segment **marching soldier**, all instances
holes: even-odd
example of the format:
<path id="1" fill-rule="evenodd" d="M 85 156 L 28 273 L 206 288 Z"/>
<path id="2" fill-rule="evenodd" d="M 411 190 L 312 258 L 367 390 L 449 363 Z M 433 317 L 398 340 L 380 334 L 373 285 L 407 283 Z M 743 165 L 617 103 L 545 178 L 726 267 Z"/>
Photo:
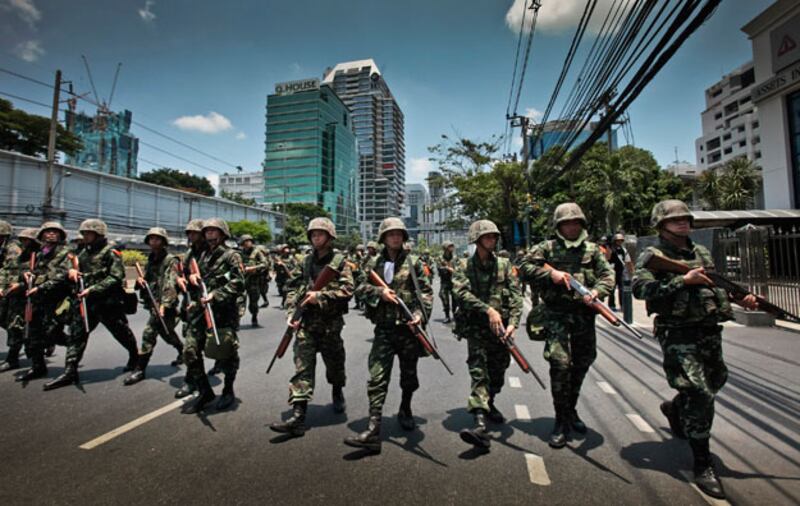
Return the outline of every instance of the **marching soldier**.
<path id="1" fill-rule="evenodd" d="M 455 245 L 450 241 L 446 241 L 442 243 L 443 249 L 442 255 L 439 259 L 437 265 L 440 277 L 440 286 L 439 295 L 445 315 L 445 323 L 451 323 L 451 307 L 455 315 L 455 301 L 453 291 L 453 276 L 455 261 L 454 255 Z"/>
<path id="2" fill-rule="evenodd" d="M 425 354 L 424 349 L 402 317 L 395 299 L 401 298 L 414 314 L 412 325 L 420 325 L 425 315 L 431 314 L 433 291 L 424 274 L 424 265 L 419 258 L 406 252 L 402 244 L 408 240 L 408 233 L 402 219 L 392 217 L 384 219 L 379 228 L 379 241 L 384 247 L 371 269 L 385 281 L 389 288 L 384 289 L 365 282 L 356 289 L 363 294 L 366 305 L 366 315 L 375 325 L 374 338 L 369 357 L 369 368 L 370 376 L 367 386 L 370 407 L 369 426 L 367 430 L 345 440 L 345 444 L 379 453 L 381 448 L 380 432 L 382 411 L 387 393 L 395 355 L 399 358 L 402 400 L 398 414 L 398 421 L 402 428 L 409 431 L 416 427 L 410 404 L 414 393 L 419 387 L 417 364 L 419 358 Z"/>
<path id="3" fill-rule="evenodd" d="M 246 234 L 241 237 L 239 241 L 244 268 L 246 298 L 248 299 L 248 308 L 251 315 L 251 326 L 258 327 L 258 317 L 260 289 L 264 273 L 268 271 L 269 265 L 269 261 L 261 248 L 256 247 L 252 235 Z"/>
<path id="4" fill-rule="evenodd" d="M 711 280 L 704 274 L 706 269 L 712 270 L 714 266 L 709 250 L 688 238 L 694 219 L 686 204 L 679 200 L 667 200 L 659 203 L 653 208 L 651 223 L 658 231 L 659 239 L 657 244 L 646 249 L 639 257 L 633 284 L 634 296 L 646 301 L 648 314 L 655 313 L 654 330 L 663 352 L 663 366 L 669 385 L 679 392 L 672 400 L 661 404 L 661 410 L 668 420 L 673 436 L 688 440 L 693 454 L 695 482 L 700 489 L 711 497 L 725 499 L 725 494 L 714 467 L 710 452 L 709 442 L 714 414 L 715 395 L 727 381 L 727 368 L 723 360 L 720 322 L 733 318 L 728 296 L 724 290 L 715 288 Z M 653 255 L 660 255 L 686 264 L 693 269 L 684 275 L 651 271 L 644 266 Z M 737 303 L 754 310 L 757 305 L 756 296 L 749 294 Z"/>
<path id="5" fill-rule="evenodd" d="M 487 448 L 491 445 L 486 424 L 487 417 L 492 423 L 502 423 L 506 420 L 495 405 L 495 399 L 503 387 L 505 372 L 510 363 L 510 354 L 503 341 L 518 327 L 523 304 L 516 274 L 510 261 L 494 253 L 500 234 L 495 224 L 488 220 L 478 220 L 469 227 L 469 241 L 476 245 L 475 254 L 466 261 L 461 262 L 458 269 L 453 274 L 453 286 L 455 298 L 458 302 L 459 333 L 468 341 L 468 365 L 471 378 L 471 394 L 468 401 L 468 410 L 474 415 L 475 427 L 460 432 L 462 440 L 477 447 Z"/>
<path id="6" fill-rule="evenodd" d="M 332 385 L 333 410 L 337 413 L 345 412 L 343 389 L 346 381 L 345 366 L 345 349 L 341 334 L 344 324 L 343 315 L 348 311 L 348 304 L 354 289 L 354 281 L 349 263 L 342 254 L 335 254 L 332 250 L 332 244 L 336 237 L 335 225 L 329 218 L 314 218 L 307 227 L 307 237 L 314 248 L 304 259 L 287 284 L 289 324 L 294 325 L 297 332 L 293 347 L 296 371 L 289 384 L 289 402 L 293 407 L 293 415 L 287 422 L 270 424 L 271 430 L 301 437 L 306 431 L 305 420 L 308 402 L 312 399 L 315 383 L 316 355 L 320 353 L 325 364 L 328 383 Z M 327 265 L 340 274 L 319 291 L 311 291 L 311 287 Z M 303 305 L 307 308 L 301 322 L 292 323 L 291 318 L 298 305 Z"/>
<path id="7" fill-rule="evenodd" d="M 209 307 L 213 314 L 216 327 L 216 337 L 213 330 L 196 324 L 190 326 L 184 347 L 184 361 L 187 365 L 188 372 L 200 394 L 194 402 L 185 406 L 183 412 L 187 414 L 199 413 L 216 397 L 212 389 L 203 367 L 203 354 L 218 361 L 220 369 L 225 375 L 222 395 L 216 404 L 216 410 L 224 410 L 232 406 L 235 401 L 234 384 L 239 365 L 237 328 L 239 324 L 239 314 L 236 300 L 244 292 L 244 278 L 240 268 L 242 260 L 238 252 L 225 246 L 225 240 L 231 237 L 227 223 L 219 218 L 212 218 L 203 222 L 202 232 L 209 247 L 201 253 L 199 264 L 200 274 L 192 273 L 189 278 L 192 285 L 199 287 L 203 281 L 208 291 L 207 296 L 199 298 L 200 304 Z M 203 310 L 198 315 L 203 319 Z"/>
<path id="8" fill-rule="evenodd" d="M 576 409 L 581 387 L 589 368 L 596 358 L 595 312 L 589 306 L 595 298 L 606 296 L 614 287 L 614 272 L 595 243 L 589 241 L 586 229 L 587 221 L 581 209 L 575 202 L 558 205 L 554 213 L 554 226 L 556 230 L 556 239 L 548 240 L 537 245 L 521 264 L 522 277 L 534 281 L 545 306 L 535 314 L 539 320 L 534 324 L 544 328 L 545 340 L 544 358 L 550 362 L 551 388 L 556 419 L 548 444 L 555 449 L 565 447 L 570 430 L 585 434 L 587 427 L 578 415 Z M 582 297 L 570 289 L 569 280 L 571 276 L 592 291 L 592 297 Z"/>
<path id="9" fill-rule="evenodd" d="M 0 220 L 0 326 L 7 330 L 7 344 L 9 349 L 5 361 L 0 364 L 0 373 L 19 368 L 19 348 L 14 342 L 15 337 L 8 330 L 8 305 L 12 294 L 21 288 L 18 284 L 17 271 L 17 259 L 22 250 L 18 242 L 12 239 L 13 228 L 10 223 Z"/>
<path id="10" fill-rule="evenodd" d="M 365 275 L 362 267 L 365 255 L 365 248 L 363 244 L 358 244 L 352 252 L 348 259 L 353 267 L 352 272 L 355 286 L 357 286 L 365 280 Z M 355 298 L 355 309 L 363 309 L 363 301 L 359 298 Z"/>
<path id="11" fill-rule="evenodd" d="M 263 308 L 269 307 L 268 290 L 269 292 L 269 283 L 271 280 L 272 260 L 272 256 L 269 249 L 265 246 L 258 245 L 255 247 L 260 249 L 264 257 L 266 266 L 261 276 L 259 276 L 259 291 L 264 302 L 258 307 Z"/>
<path id="12" fill-rule="evenodd" d="M 70 309 L 70 319 L 64 373 L 44 385 L 44 390 L 50 390 L 79 382 L 78 365 L 83 356 L 88 342 L 89 334 L 99 323 L 103 324 L 117 341 L 127 350 L 129 358 L 123 371 L 127 372 L 133 370 L 138 360 L 138 351 L 135 337 L 129 327 L 124 308 L 124 286 L 125 272 L 120 253 L 111 246 L 107 239 L 107 225 L 99 219 L 88 219 L 81 223 L 79 231 L 83 238 L 82 246 L 77 256 L 78 267 L 71 266 L 68 272 L 69 279 L 77 284 L 80 277 L 84 278 L 84 290 L 77 293 Z M 87 314 L 82 317 L 80 302 L 84 298 L 86 302 Z M 88 333 L 83 317 L 88 319 Z"/>
<path id="13" fill-rule="evenodd" d="M 42 244 L 41 250 L 37 253 L 34 269 L 32 273 L 32 287 L 25 295 L 32 297 L 33 307 L 33 318 L 30 325 L 28 338 L 25 343 L 25 352 L 32 362 L 31 367 L 16 380 L 26 382 L 47 375 L 45 356 L 46 347 L 52 346 L 57 342 L 63 343 L 65 336 L 63 331 L 64 321 L 56 314 L 58 308 L 70 294 L 70 286 L 67 279 L 69 264 L 67 257 L 69 250 L 66 244 L 67 233 L 59 222 L 47 222 L 42 225 L 37 237 Z"/>
<path id="14" fill-rule="evenodd" d="M 4 265 L 4 274 L 9 280 L 4 284 L 7 288 L 5 298 L 7 298 L 6 316 L 7 320 L 6 324 L 8 348 L 6 360 L 0 366 L 0 372 L 20 368 L 19 355 L 24 343 L 26 292 L 23 274 L 29 271 L 29 264 L 31 256 L 35 256 L 39 246 L 36 236 L 39 229 L 25 228 L 17 235 L 21 245 L 21 252 L 13 259 L 7 259 L 8 263 Z"/>
<path id="15" fill-rule="evenodd" d="M 274 263 L 275 273 L 275 279 L 281 299 L 281 309 L 285 309 L 286 298 L 287 294 L 286 283 L 290 278 L 296 266 L 294 257 L 291 253 L 288 244 L 282 244 L 280 247 L 278 256 Z"/>
<path id="16" fill-rule="evenodd" d="M 162 227 L 154 227 L 149 230 L 145 237 L 145 243 L 151 248 L 143 278 L 137 278 L 137 284 L 143 294 L 144 305 L 150 312 L 150 316 L 142 334 L 142 343 L 135 369 L 124 381 L 124 385 L 132 385 L 145 379 L 145 371 L 150 360 L 159 335 L 177 350 L 179 356 L 170 364 L 174 367 L 182 363 L 183 346 L 175 330 L 178 318 L 178 298 L 176 281 L 177 275 L 176 268 L 180 259 L 168 252 L 168 235 Z M 148 295 L 144 294 L 148 285 L 158 307 L 153 307 Z"/>

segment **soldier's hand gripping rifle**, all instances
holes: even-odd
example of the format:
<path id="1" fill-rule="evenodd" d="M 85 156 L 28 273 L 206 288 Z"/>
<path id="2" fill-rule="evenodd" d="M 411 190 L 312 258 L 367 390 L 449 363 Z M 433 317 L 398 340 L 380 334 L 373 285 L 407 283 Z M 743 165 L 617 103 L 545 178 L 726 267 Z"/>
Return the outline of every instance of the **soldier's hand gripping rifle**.
<path id="1" fill-rule="evenodd" d="M 501 326 L 498 338 L 504 343 L 512 357 L 523 372 L 524 373 L 531 373 L 541 387 L 546 391 L 546 386 L 540 377 L 531 366 L 526 358 L 516 344 L 514 338 L 510 335 L 507 337 L 503 338 L 506 332 L 505 328 Z"/>
<path id="2" fill-rule="evenodd" d="M 448 372 L 452 375 L 454 374 L 437 350 L 431 343 L 431 341 L 420 325 L 410 325 L 412 332 L 419 341 L 427 353 L 439 360 Z M 415 318 L 413 314 L 403 300 L 399 297 L 394 297 L 401 310 L 403 317 L 407 323 L 413 322 Z M 373 285 L 389 290 L 388 286 L 382 278 L 372 269 L 369 274 L 369 280 Z"/>
<path id="3" fill-rule="evenodd" d="M 208 329 L 212 330 L 215 341 L 217 346 L 221 346 L 216 325 L 212 307 L 210 302 L 202 302 L 202 301 L 208 298 L 208 290 L 201 276 L 199 267 L 197 263 L 196 259 L 192 258 L 190 262 L 190 273 L 196 275 L 199 280 L 198 283 L 201 290 L 201 303 L 203 305 L 206 324 Z"/>
<path id="4" fill-rule="evenodd" d="M 282 358 L 298 329 L 308 305 L 301 303 L 303 302 L 298 300 L 290 321 L 268 366 L 266 373 L 268 374 L 273 366 L 277 358 Z M 309 286 L 309 291 L 318 292 L 325 288 L 328 284 L 339 276 L 340 271 L 327 264 L 317 277 L 313 284 Z M 344 265 L 343 263 L 340 270 Z"/>
<path id="5" fill-rule="evenodd" d="M 146 291 L 151 308 L 152 314 L 157 317 L 165 333 L 164 336 L 166 337 L 170 335 L 169 329 L 161 314 L 159 305 L 156 300 L 151 288 L 145 279 L 144 273 L 138 260 L 135 264 L 136 271 L 139 278 L 139 283 Z"/>
<path id="6" fill-rule="evenodd" d="M 566 273 L 570 288 L 583 297 L 587 296 L 592 298 L 592 302 L 588 305 L 615 327 L 624 327 L 639 339 L 643 339 L 643 334 L 620 318 L 604 303 L 595 297 L 593 293 L 586 287 L 578 281 L 571 274 Z M 550 272 L 555 269 L 547 263 L 543 266 Z"/>
<path id="7" fill-rule="evenodd" d="M 27 295 L 24 313 L 24 319 L 25 323 L 24 332 L 24 338 L 26 342 L 28 342 L 30 331 L 30 324 L 33 318 L 33 308 L 31 295 Z M 29 271 L 26 275 L 26 284 L 28 293 L 33 287 L 34 277 L 33 272 L 35 267 L 36 257 L 35 253 L 31 253 L 29 267 Z"/>
<path id="8" fill-rule="evenodd" d="M 764 311 L 772 314 L 779 318 L 793 320 L 800 323 L 800 317 L 787 311 L 780 307 L 767 301 L 764 297 L 754 294 L 737 283 L 730 280 L 718 273 L 711 270 L 706 270 L 703 274 L 707 277 L 718 287 L 726 291 L 736 300 L 741 300 L 751 294 L 755 296 L 758 308 Z M 685 274 L 693 268 L 682 262 L 677 261 L 655 253 L 653 253 L 644 259 L 643 266 L 652 271 L 673 273 L 676 274 Z"/>
<path id="9" fill-rule="evenodd" d="M 90 328 L 89 324 L 86 297 L 79 297 L 79 311 L 83 321 L 85 331 L 88 335 L 90 332 Z M 83 293 L 85 290 L 85 286 L 83 276 L 79 270 L 79 261 L 77 255 L 72 255 L 70 258 L 74 270 L 77 271 L 77 281 L 79 289 L 79 293 Z"/>

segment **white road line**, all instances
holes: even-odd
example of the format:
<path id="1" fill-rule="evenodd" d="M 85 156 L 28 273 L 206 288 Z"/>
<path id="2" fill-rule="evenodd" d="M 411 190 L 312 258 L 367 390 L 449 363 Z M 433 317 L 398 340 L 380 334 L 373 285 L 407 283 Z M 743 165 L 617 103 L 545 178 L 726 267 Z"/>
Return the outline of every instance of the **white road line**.
<path id="1" fill-rule="evenodd" d="M 712 506 L 730 506 L 730 503 L 726 500 L 722 500 L 713 498 L 703 493 L 697 486 L 694 482 L 693 477 L 691 473 L 685 471 L 681 471 L 681 473 L 691 486 L 706 502 Z"/>
<path id="2" fill-rule="evenodd" d="M 525 455 L 530 481 L 534 484 L 544 486 L 552 485 L 545 466 L 544 460 L 541 456 L 529 453 L 526 453 Z"/>
<path id="3" fill-rule="evenodd" d="M 515 404 L 514 409 L 515 407 L 515 412 L 517 420 L 531 420 L 531 416 L 527 405 Z"/>
<path id="4" fill-rule="evenodd" d="M 615 389 L 607 382 L 603 381 L 598 381 L 597 383 L 601 390 L 607 394 L 616 395 L 617 393 Z"/>
<path id="5" fill-rule="evenodd" d="M 181 406 L 190 400 L 194 399 L 194 395 L 175 401 L 165 406 L 125 424 L 86 443 L 82 444 L 79 448 L 86 450 L 90 450 L 95 448 L 160 416 Z"/>
<path id="6" fill-rule="evenodd" d="M 509 376 L 509 379 L 508 377 L 510 387 L 515 388 L 521 388 L 521 382 L 519 378 L 513 376 Z"/>
<path id="7" fill-rule="evenodd" d="M 638 414 L 626 414 L 626 416 L 636 427 L 639 431 L 647 433 L 655 433 L 654 429 Z"/>

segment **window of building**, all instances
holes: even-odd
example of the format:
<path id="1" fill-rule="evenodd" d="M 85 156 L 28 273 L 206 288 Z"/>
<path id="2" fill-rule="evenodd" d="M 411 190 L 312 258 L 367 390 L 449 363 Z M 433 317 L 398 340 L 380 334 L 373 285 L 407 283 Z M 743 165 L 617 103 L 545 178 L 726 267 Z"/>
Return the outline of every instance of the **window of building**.
<path id="1" fill-rule="evenodd" d="M 719 96 L 722 92 L 722 90 L 723 89 L 719 88 L 714 90 L 711 92 L 711 97 L 715 97 Z"/>
<path id="2" fill-rule="evenodd" d="M 729 133 L 724 135 L 723 136 L 722 140 L 725 141 L 730 140 L 731 138 L 731 134 Z"/>
<path id="3" fill-rule="evenodd" d="M 739 142 L 739 147 L 745 147 L 746 145 L 746 141 L 743 140 Z"/>
<path id="4" fill-rule="evenodd" d="M 719 148 L 721 144 L 720 138 L 717 137 L 706 142 L 706 149 L 709 150 L 713 150 Z"/>
<path id="5" fill-rule="evenodd" d="M 722 118 L 722 114 L 721 112 L 714 114 L 714 119 L 717 120 L 721 119 Z"/>
<path id="6" fill-rule="evenodd" d="M 745 131 L 745 127 L 742 125 L 743 126 L 739 126 L 737 129 L 738 132 L 741 133 Z"/>
<path id="7" fill-rule="evenodd" d="M 723 154 L 730 154 L 732 152 L 732 148 L 730 147 L 728 147 L 723 150 Z"/>
<path id="8" fill-rule="evenodd" d="M 762 156 L 762 155 L 760 151 L 756 151 L 754 155 L 756 159 L 760 159 Z"/>
<path id="9" fill-rule="evenodd" d="M 755 129 L 759 128 L 759 123 L 758 121 L 754 121 L 752 124 L 752 128 Z"/>
<path id="10" fill-rule="evenodd" d="M 703 157 L 701 157 L 701 163 L 705 163 L 705 161 Z"/>

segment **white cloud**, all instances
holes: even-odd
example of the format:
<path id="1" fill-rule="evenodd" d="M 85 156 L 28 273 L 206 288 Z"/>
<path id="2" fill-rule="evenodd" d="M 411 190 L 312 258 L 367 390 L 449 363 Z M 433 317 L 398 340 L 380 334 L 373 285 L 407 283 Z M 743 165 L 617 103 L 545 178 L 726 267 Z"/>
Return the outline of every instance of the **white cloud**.
<path id="1" fill-rule="evenodd" d="M 212 111 L 205 115 L 183 116 L 178 118 L 173 121 L 174 125 L 183 130 L 196 131 L 209 134 L 215 134 L 234 128 L 229 119 L 218 113 Z"/>
<path id="2" fill-rule="evenodd" d="M 155 13 L 151 9 L 155 4 L 155 0 L 146 0 L 145 4 L 143 9 L 138 9 L 138 13 L 140 17 L 144 22 L 148 23 L 153 21 L 156 17 Z"/>
<path id="3" fill-rule="evenodd" d="M 243 132 L 239 132 L 235 135 L 235 139 L 238 140 L 245 140 L 247 137 L 245 133 Z"/>
<path id="4" fill-rule="evenodd" d="M 209 181 L 216 191 L 219 192 L 219 175 L 215 174 L 209 174 L 205 176 Z"/>
<path id="5" fill-rule="evenodd" d="M 542 118 L 544 113 L 535 108 L 531 107 L 532 108 L 527 108 L 525 112 L 525 116 L 529 118 L 534 122 L 538 123 L 541 119 Z"/>
<path id="6" fill-rule="evenodd" d="M 538 14 L 536 29 L 544 32 L 559 33 L 578 26 L 586 5 L 586 0 L 558 0 L 556 1 L 543 1 Z M 514 0 L 505 17 L 506 25 L 515 33 L 519 33 L 522 19 L 524 6 L 532 4 L 532 0 Z M 611 0 L 598 0 L 587 29 L 591 33 L 598 33 L 607 14 L 615 2 Z M 529 31 L 533 11 L 529 9 L 525 15 L 525 33 Z M 631 2 L 623 3 L 623 8 L 626 12 L 631 6 Z"/>
<path id="7" fill-rule="evenodd" d="M 424 182 L 428 174 L 428 172 L 434 169 L 433 164 L 428 158 L 411 158 L 407 168 L 408 170 L 406 175 L 408 182 Z"/>
<path id="8" fill-rule="evenodd" d="M 27 62 L 36 62 L 45 52 L 38 40 L 30 40 L 18 44 L 15 47 L 13 53 L 21 59 Z"/>
<path id="9" fill-rule="evenodd" d="M 3 0 L 2 6 L 3 10 L 10 10 L 14 12 L 34 30 L 36 27 L 36 23 L 41 20 L 42 15 L 40 10 L 35 5 L 33 0 Z"/>

